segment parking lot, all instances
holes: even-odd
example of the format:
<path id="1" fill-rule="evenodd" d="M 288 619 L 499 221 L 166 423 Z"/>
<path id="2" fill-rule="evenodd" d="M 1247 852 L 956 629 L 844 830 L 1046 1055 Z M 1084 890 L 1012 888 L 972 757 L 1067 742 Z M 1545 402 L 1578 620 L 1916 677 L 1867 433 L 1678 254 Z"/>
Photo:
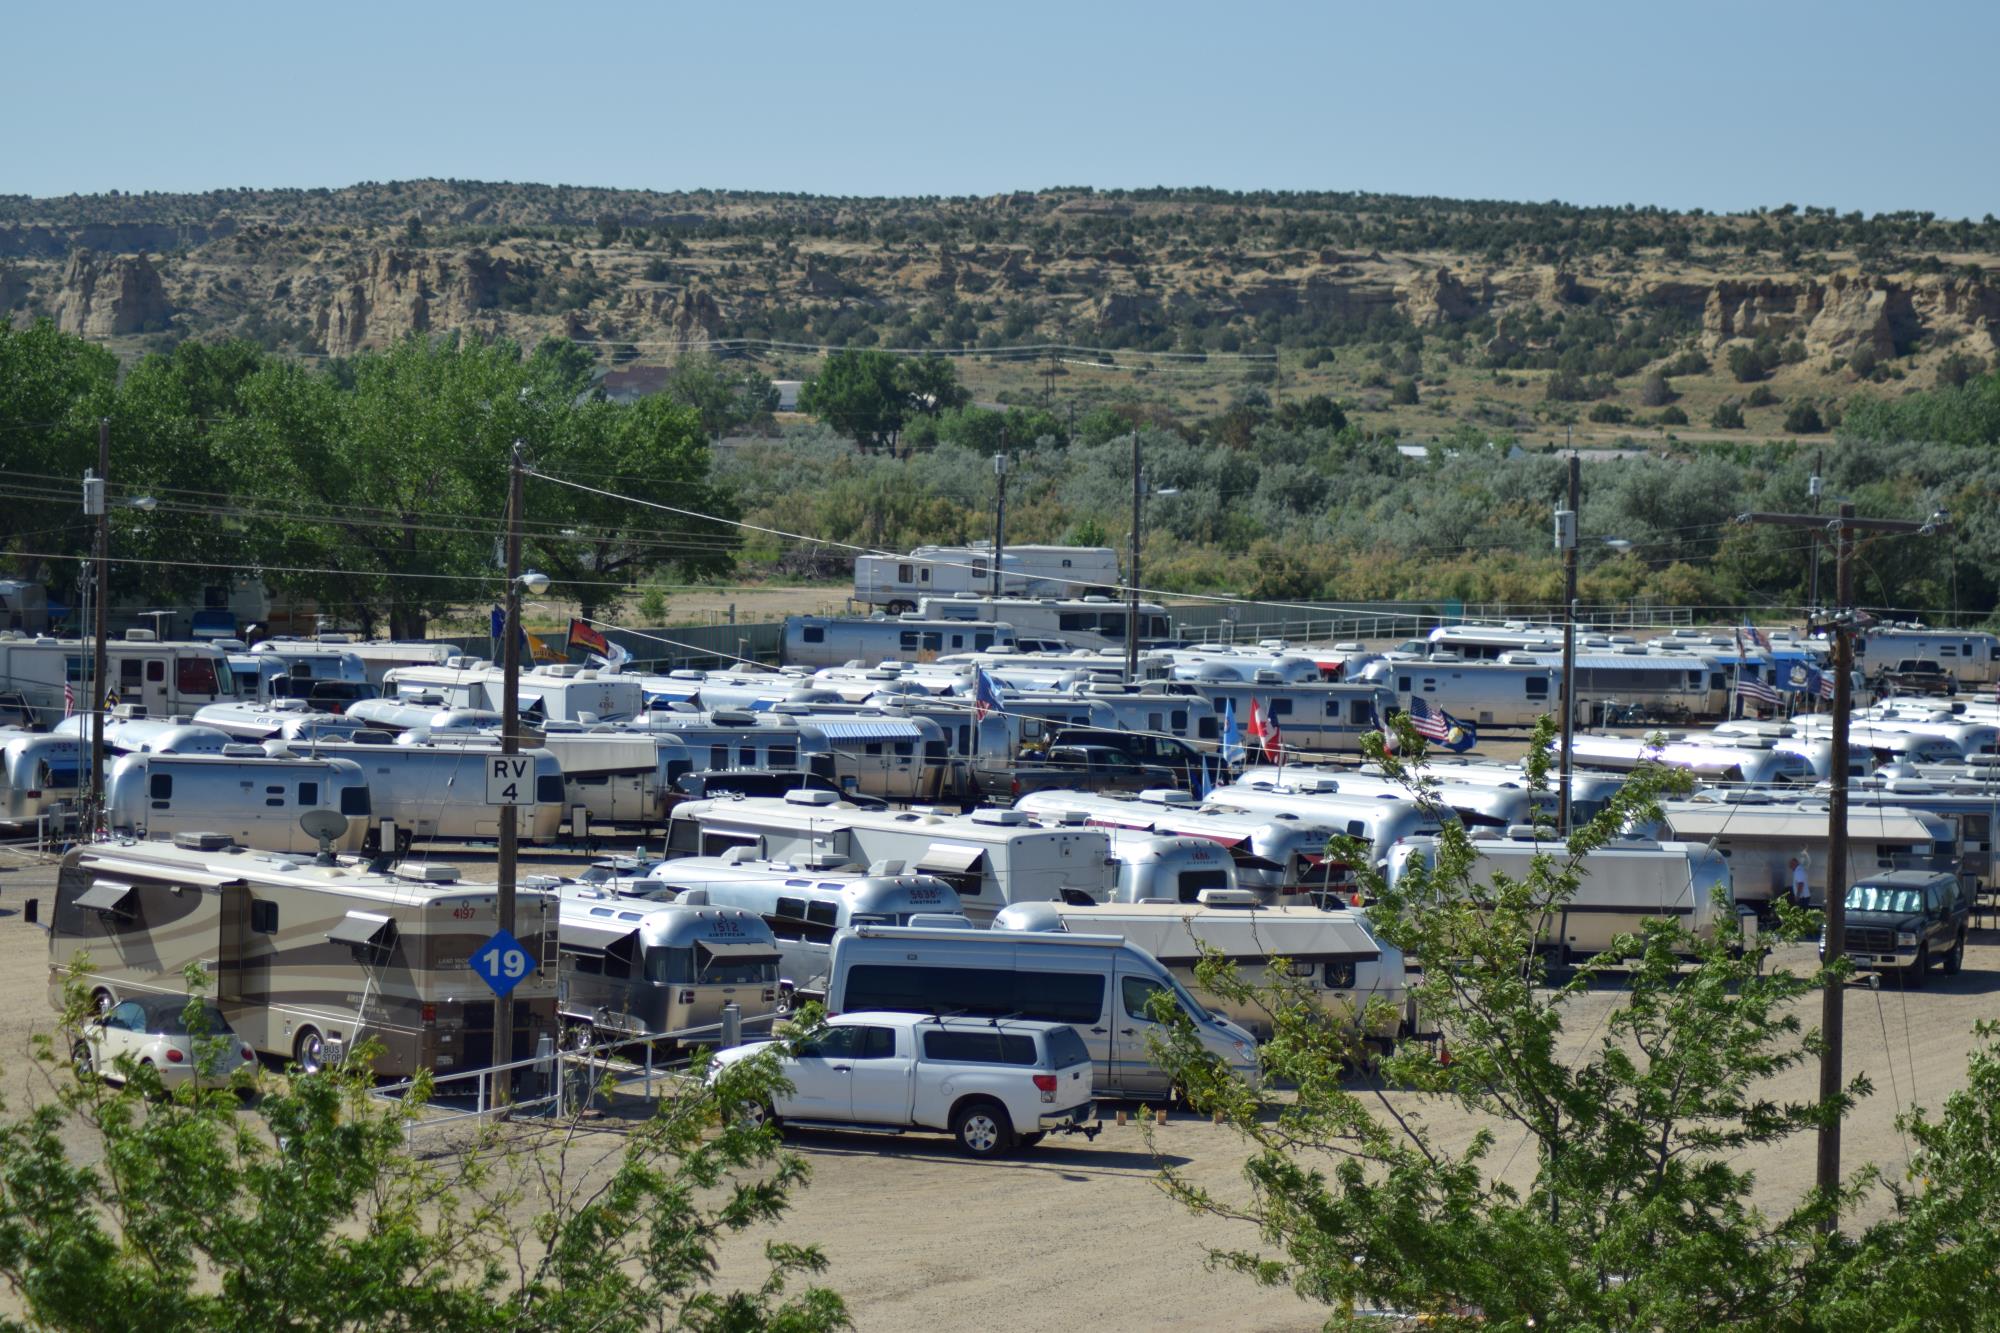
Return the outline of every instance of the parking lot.
<path id="1" fill-rule="evenodd" d="M 1318 1327 L 1324 1312 L 1281 1290 L 1261 1290 L 1245 1278 L 1204 1269 L 1208 1248 L 1256 1245 L 1249 1229 L 1190 1216 L 1166 1198 L 1155 1183 L 1159 1166 L 1137 1125 L 1110 1126 L 1093 1142 L 1058 1138 L 997 1164 L 962 1159 L 945 1138 L 795 1135 L 792 1145 L 812 1163 L 813 1179 L 778 1230 L 787 1239 L 819 1243 L 832 1262 L 825 1280 L 844 1295 L 863 1329 L 929 1329 L 963 1323 L 970 1309 L 1025 1327 L 1107 1323 L 1273 1329 Z M 1899 1176 L 1906 1152 L 1892 1120 L 1914 1101 L 1935 1106 L 1962 1083 L 1973 1023 L 1993 1012 L 1993 990 L 2000 981 L 2000 930 L 1976 932 L 1961 976 L 1933 975 L 1925 991 L 1850 989 L 1846 1057 L 1849 1074 L 1866 1072 L 1878 1089 L 1849 1122 L 1844 1142 L 1850 1168 L 1870 1159 Z M 23 899 L 52 897 L 52 868 L 0 870 L 0 1091 L 16 1112 L 42 1083 L 29 1058 L 29 1037 L 53 1021 L 46 997 L 46 937 L 20 920 Z M 1156 1148 L 1195 1180 L 1230 1198 L 1241 1190 L 1241 1150 L 1234 1135 L 1183 1113 L 1155 1132 Z M 1751 1156 L 1761 1200 L 1774 1208 L 1797 1198 L 1813 1178 L 1813 1143 L 1803 1139 Z M 1581 998 L 1567 1030 L 1572 1052 L 1599 1042 L 1618 992 L 1607 988 Z M 762 1236 L 739 1238 L 724 1251 L 723 1284 L 760 1280 Z M 1809 1099 L 1816 1089 L 1817 1067 L 1807 1064 L 1769 1089 L 1781 1099 Z M 1494 1157 L 1514 1183 L 1527 1183 L 1535 1163 L 1504 1137 Z M 1476 1127 L 1459 1115 L 1439 1115 L 1441 1140 L 1462 1145 Z M 540 852 L 524 870 L 575 868 L 576 856 Z M 473 878 L 491 874 L 490 857 L 472 853 L 458 858 Z M 1785 963 L 1810 966 L 1810 948 L 1800 946 Z"/>

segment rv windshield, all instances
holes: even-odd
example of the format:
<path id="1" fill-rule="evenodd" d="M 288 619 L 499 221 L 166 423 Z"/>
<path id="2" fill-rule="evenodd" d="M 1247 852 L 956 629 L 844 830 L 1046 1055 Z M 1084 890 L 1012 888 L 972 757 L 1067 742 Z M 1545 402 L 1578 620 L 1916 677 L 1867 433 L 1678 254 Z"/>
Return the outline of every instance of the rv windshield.
<path id="1" fill-rule="evenodd" d="M 1216 1017 L 1208 1011 L 1170 974 L 1163 974 L 1163 978 L 1183 1007 L 1191 1016 L 1200 1021 L 1214 1022 Z"/>
<path id="2" fill-rule="evenodd" d="M 693 945 L 650 950 L 647 957 L 646 972 L 648 980 L 657 983 L 683 985 L 728 985 L 768 983 L 776 980 L 776 963 L 771 959 L 719 958 L 705 955 L 701 961 L 707 965 L 698 967 Z"/>

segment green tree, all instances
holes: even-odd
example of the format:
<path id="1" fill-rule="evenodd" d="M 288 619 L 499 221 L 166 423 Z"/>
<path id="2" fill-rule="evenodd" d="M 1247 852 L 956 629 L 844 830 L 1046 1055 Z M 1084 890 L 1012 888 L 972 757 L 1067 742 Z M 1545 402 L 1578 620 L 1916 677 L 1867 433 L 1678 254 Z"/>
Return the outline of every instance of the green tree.
<path id="1" fill-rule="evenodd" d="M 1252 1220 L 1277 1253 L 1219 1252 L 1219 1263 L 1332 1305 L 1387 1304 L 1448 1326 L 1634 1329 L 1769 1325 L 1776 1305 L 1803 1292 L 1815 1221 L 1838 1203 L 1813 1198 L 1794 1213 L 1769 1218 L 1751 1202 L 1752 1175 L 1735 1160 L 1746 1149 L 1795 1137 L 1869 1089 L 1857 1078 L 1832 1108 L 1771 1102 L 1759 1084 L 1810 1054 L 1793 1008 L 1819 981 L 1766 965 L 1773 936 L 1742 940 L 1730 910 L 1713 939 L 1697 939 L 1665 917 L 1564 977 L 1551 977 L 1538 943 L 1577 887 L 1584 857 L 1657 813 L 1660 796 L 1687 787 L 1686 775 L 1642 768 L 1599 817 L 1549 847 L 1521 880 L 1474 878 L 1477 844 L 1447 818 L 1432 869 L 1417 863 L 1392 886 L 1372 871 L 1364 876 L 1377 934 L 1425 966 L 1413 989 L 1422 1026 L 1439 1034 L 1439 1046 L 1406 1040 L 1379 1064 L 1380 1096 L 1342 1081 L 1353 1037 L 1326 1022 L 1295 980 L 1245 988 L 1219 957 L 1201 964 L 1201 979 L 1236 1003 L 1262 1003 L 1276 1032 L 1264 1049 L 1264 1081 L 1297 1089 L 1285 1100 L 1248 1088 L 1199 1052 L 1191 1031 L 1180 1030 L 1167 1057 L 1197 1108 L 1217 1110 L 1249 1145 L 1249 1203 L 1227 1203 L 1174 1168 L 1165 1173 L 1169 1191 L 1196 1211 Z M 1579 1052 L 1564 1049 L 1573 1006 L 1617 969 L 1625 973 L 1620 1003 Z M 1372 737 L 1369 755 L 1425 794 L 1421 740 L 1402 722 L 1398 759 Z M 1533 1155 L 1534 1180 L 1521 1190 L 1500 1181 L 1494 1150 L 1518 1141 Z M 1547 801 L 1554 720 L 1544 718 L 1531 749 L 1528 784 Z M 1463 1149 L 1447 1148 L 1441 1128 L 1470 1116 L 1483 1126 Z M 1808 922 L 1787 909 L 1776 939 L 1799 939 Z M 1330 854 L 1366 866 L 1366 851 L 1340 839 Z"/>
<path id="2" fill-rule="evenodd" d="M 817 1249 L 769 1241 L 764 1282 L 747 1290 L 718 1290 L 714 1278 L 718 1244 L 727 1236 L 778 1221 L 807 1177 L 807 1166 L 744 1115 L 782 1085 L 772 1056 L 730 1065 L 709 1085 L 696 1074 L 592 1168 L 569 1142 L 582 1130 L 574 1119 L 496 1126 L 445 1153 L 412 1154 L 404 1135 L 423 1116 L 423 1092 L 403 1103 L 378 1100 L 362 1054 L 341 1069 L 286 1078 L 249 1112 L 230 1090 L 164 1092 L 150 1069 L 127 1066 L 125 1086 L 60 1070 L 89 1002 L 75 983 L 58 1039 L 38 1038 L 39 1057 L 56 1081 L 55 1096 L 18 1114 L 0 1113 L 0 1274 L 35 1329 L 129 1328 L 192 1333 L 375 1329 L 548 1330 L 831 1330 L 848 1323 L 840 1297 L 818 1285 L 786 1290 L 825 1271 Z"/>
<path id="3" fill-rule="evenodd" d="M 1742 430 L 1745 424 L 1740 404 L 1733 400 L 1725 400 L 1716 407 L 1711 414 L 1710 425 L 1716 429 Z"/>
<path id="4" fill-rule="evenodd" d="M 819 373 L 800 387 L 799 408 L 855 441 L 864 453 L 893 448 L 908 412 L 897 357 L 883 351 L 846 349 L 830 353 Z"/>
<path id="5" fill-rule="evenodd" d="M 1784 428 L 1788 433 L 1803 434 L 1815 434 L 1823 432 L 1826 427 L 1816 406 L 1808 401 L 1798 401 L 1788 410 L 1784 419 Z"/>

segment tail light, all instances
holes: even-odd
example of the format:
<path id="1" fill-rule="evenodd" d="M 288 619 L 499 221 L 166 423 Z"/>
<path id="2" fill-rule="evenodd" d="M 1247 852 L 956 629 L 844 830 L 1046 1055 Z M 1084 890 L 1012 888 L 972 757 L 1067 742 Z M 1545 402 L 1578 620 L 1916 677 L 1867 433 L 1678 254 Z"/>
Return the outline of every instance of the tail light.
<path id="1" fill-rule="evenodd" d="M 776 992 L 774 988 L 765 988 L 762 992 L 762 999 L 766 1002 L 774 1002 L 776 998 Z"/>
<path id="2" fill-rule="evenodd" d="M 1058 1077 L 1054 1074 L 1035 1074 L 1032 1081 L 1040 1094 L 1040 1100 L 1045 1103 L 1054 1101 L 1058 1083 Z"/>
<path id="3" fill-rule="evenodd" d="M 253 1049 L 247 1045 L 241 1048 L 241 1056 L 246 1063 L 254 1063 L 256 1059 L 255 1053 Z"/>
<path id="4" fill-rule="evenodd" d="M 167 1060 L 171 1063 L 177 1064 L 181 1063 L 185 1060 L 185 1056 L 183 1052 L 177 1048 L 169 1047 L 165 1053 Z"/>
<path id="5" fill-rule="evenodd" d="M 27 799 L 40 799 L 43 795 L 42 791 L 35 789 L 30 789 L 25 794 Z"/>
<path id="6" fill-rule="evenodd" d="M 437 1007 L 435 1003 L 425 1003 L 421 1009 L 421 1021 L 427 1024 L 435 1023 L 437 1019 Z"/>
<path id="7" fill-rule="evenodd" d="M 1010 781 L 1010 795 L 1017 797 L 1021 794 L 1021 785 L 1017 776 Z"/>
<path id="8" fill-rule="evenodd" d="M 680 1003 L 691 1003 L 695 1001 L 696 995 L 693 990 L 683 990 L 679 996 Z"/>

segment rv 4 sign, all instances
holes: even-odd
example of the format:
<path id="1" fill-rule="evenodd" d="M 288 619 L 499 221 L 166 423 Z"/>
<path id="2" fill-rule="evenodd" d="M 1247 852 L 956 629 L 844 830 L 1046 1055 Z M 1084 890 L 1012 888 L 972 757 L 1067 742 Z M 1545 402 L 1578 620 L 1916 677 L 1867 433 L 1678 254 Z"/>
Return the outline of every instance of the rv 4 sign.
<path id="1" fill-rule="evenodd" d="M 497 755 L 489 758 L 486 773 L 486 804 L 499 806 L 532 804 L 535 787 L 533 756 L 517 755 Z"/>
<path id="2" fill-rule="evenodd" d="M 502 928 L 475 950 L 470 960 L 470 966 L 498 996 L 505 997 L 526 977 L 534 964 L 526 950 L 511 932 Z"/>

